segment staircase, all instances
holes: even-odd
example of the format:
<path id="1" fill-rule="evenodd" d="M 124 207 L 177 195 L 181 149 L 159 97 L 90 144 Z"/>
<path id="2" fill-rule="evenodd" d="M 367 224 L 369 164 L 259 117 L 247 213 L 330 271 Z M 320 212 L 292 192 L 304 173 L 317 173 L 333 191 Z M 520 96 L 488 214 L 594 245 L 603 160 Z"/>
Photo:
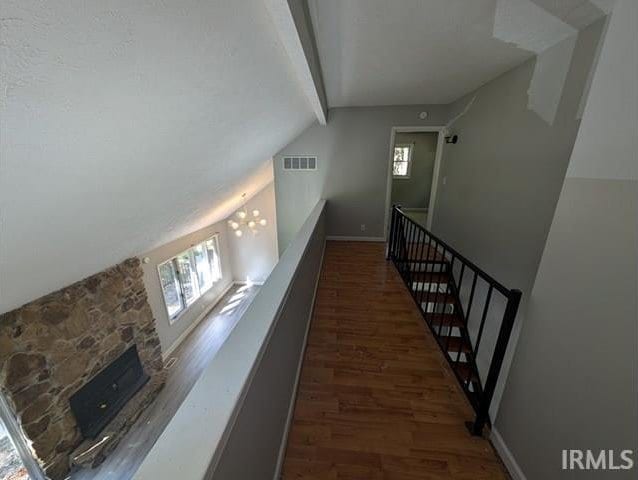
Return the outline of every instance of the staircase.
<path id="1" fill-rule="evenodd" d="M 490 421 L 488 413 L 520 301 L 521 291 L 506 288 L 443 241 L 405 215 L 399 207 L 393 207 L 391 231 L 388 247 L 388 258 L 393 261 L 445 356 L 476 413 L 475 422 L 468 422 L 468 427 L 474 435 L 481 435 L 484 425 Z M 498 332 L 491 352 L 480 351 L 481 355 L 491 359 L 485 368 L 479 369 L 477 359 L 487 324 L 489 332 Z"/>

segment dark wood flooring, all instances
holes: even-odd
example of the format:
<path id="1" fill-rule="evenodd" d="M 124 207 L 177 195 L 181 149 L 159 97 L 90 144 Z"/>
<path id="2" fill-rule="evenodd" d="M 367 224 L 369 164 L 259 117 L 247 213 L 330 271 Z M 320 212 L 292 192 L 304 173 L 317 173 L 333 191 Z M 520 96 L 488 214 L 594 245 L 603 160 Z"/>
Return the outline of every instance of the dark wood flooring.
<path id="1" fill-rule="evenodd" d="M 167 384 L 152 404 L 140 417 L 115 450 L 109 455 L 104 463 L 95 469 L 83 469 L 72 473 L 71 480 L 126 480 L 131 478 L 191 389 L 207 364 L 215 355 L 251 302 L 258 291 L 259 287 L 255 286 L 250 287 L 234 286 L 229 291 L 168 358 L 176 358 L 176 362 L 168 370 Z"/>
<path id="2" fill-rule="evenodd" d="M 470 436 L 463 422 L 473 418 L 473 412 L 394 266 L 384 259 L 384 244 L 328 241 L 310 332 L 283 469 L 283 479 L 380 480 L 509 479 L 489 442 L 485 439 Z"/>

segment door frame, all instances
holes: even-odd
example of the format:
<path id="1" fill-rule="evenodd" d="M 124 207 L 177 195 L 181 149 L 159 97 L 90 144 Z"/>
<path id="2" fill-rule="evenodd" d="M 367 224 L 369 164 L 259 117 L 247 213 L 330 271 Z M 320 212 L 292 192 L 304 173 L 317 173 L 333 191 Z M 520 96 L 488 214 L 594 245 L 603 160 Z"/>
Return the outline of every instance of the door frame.
<path id="1" fill-rule="evenodd" d="M 426 228 L 431 231 L 433 214 L 436 202 L 441 165 L 444 140 L 447 130 L 446 126 L 396 126 L 391 128 L 390 142 L 388 160 L 388 173 L 386 189 L 386 196 L 384 222 L 384 235 L 386 242 L 389 237 L 389 223 L 391 204 L 391 198 L 393 175 L 393 157 L 396 133 L 437 133 L 437 143 L 430 196 L 427 215 Z"/>

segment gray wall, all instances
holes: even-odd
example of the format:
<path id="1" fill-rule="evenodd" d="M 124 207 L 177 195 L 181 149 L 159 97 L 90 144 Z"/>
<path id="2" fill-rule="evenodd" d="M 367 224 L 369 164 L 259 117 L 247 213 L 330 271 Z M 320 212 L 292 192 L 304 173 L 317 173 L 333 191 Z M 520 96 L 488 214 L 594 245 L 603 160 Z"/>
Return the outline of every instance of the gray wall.
<path id="1" fill-rule="evenodd" d="M 149 257 L 150 261 L 148 264 L 141 263 L 144 273 L 144 283 L 148 294 L 148 298 L 155 320 L 156 327 L 164 355 L 173 348 L 187 330 L 209 310 L 233 281 L 227 235 L 226 222 L 222 221 L 188 235 L 141 255 L 140 258 Z M 187 309 L 171 324 L 165 306 L 157 266 L 161 263 L 186 250 L 193 245 L 211 237 L 217 233 L 219 234 L 219 244 L 222 263 L 222 278 L 209 290 Z"/>
<path id="2" fill-rule="evenodd" d="M 509 288 L 517 288 L 523 290 L 523 299 L 491 410 L 492 414 L 496 413 L 521 326 L 524 322 L 526 305 L 536 274 L 580 122 L 577 116 L 590 74 L 603 28 L 603 22 L 599 21 L 579 33 L 572 56 L 556 115 L 551 124 L 529 108 L 528 92 L 533 76 L 538 74 L 535 58 L 510 71 L 453 104 L 451 114 L 453 118 L 467 109 L 451 126 L 452 133 L 459 134 L 458 144 L 445 145 L 432 227 L 433 231 Z M 477 360 L 481 373 L 486 374 L 489 365 L 504 303 L 497 301 L 486 324 L 483 344 Z M 474 300 L 480 306 L 484 295 L 480 293 Z M 470 330 L 477 326 L 471 322 Z"/>
<path id="3" fill-rule="evenodd" d="M 275 478 L 278 458 L 284 437 L 287 417 L 292 404 L 295 383 L 305 343 L 305 335 L 312 310 L 315 289 L 319 276 L 325 240 L 325 211 L 320 218 L 288 291 L 295 293 L 288 295 L 282 306 L 272 335 L 250 385 L 221 457 L 211 478 L 223 480 L 250 480 Z"/>
<path id="4" fill-rule="evenodd" d="M 638 41 L 635 28 L 638 17 L 638 4 L 633 0 L 620 0 L 611 18 L 576 142 L 531 296 L 527 314 L 495 426 L 529 480 L 573 478 L 594 479 L 636 478 L 636 471 L 593 471 L 568 474 L 560 470 L 561 449 L 617 449 L 634 449 L 634 462 L 638 448 L 638 304 L 638 135 L 638 87 L 636 82 Z"/>
<path id="5" fill-rule="evenodd" d="M 411 208 L 427 208 L 429 204 L 438 137 L 438 133 L 419 132 L 421 133 L 396 133 L 395 138 L 395 144 L 413 144 L 412 162 L 410 178 L 393 178 L 391 196 L 392 204 L 400 204 L 404 207 Z"/>
<path id="6" fill-rule="evenodd" d="M 330 110 L 328 123 L 325 127 L 315 123 L 275 156 L 274 163 L 278 224 L 279 252 L 285 249 L 320 198 L 329 199 L 326 230 L 328 235 L 383 237 L 383 232 L 389 161 L 391 127 L 396 126 L 443 126 L 447 119 L 447 106 L 399 106 L 387 107 L 336 108 Z M 282 156 L 293 154 L 317 155 L 317 171 L 307 172 L 283 171 Z M 425 109 L 429 114 L 427 120 L 420 120 L 417 115 Z M 366 230 L 362 233 L 360 224 L 366 224 Z"/>

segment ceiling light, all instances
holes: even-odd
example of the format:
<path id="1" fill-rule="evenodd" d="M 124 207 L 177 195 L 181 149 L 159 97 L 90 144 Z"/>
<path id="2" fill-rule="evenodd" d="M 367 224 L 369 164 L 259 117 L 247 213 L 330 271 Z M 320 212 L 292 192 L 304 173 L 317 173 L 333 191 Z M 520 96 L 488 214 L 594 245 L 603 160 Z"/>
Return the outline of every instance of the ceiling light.
<path id="1" fill-rule="evenodd" d="M 237 237 L 241 237 L 243 234 L 242 230 L 237 229 L 239 230 L 235 230 L 235 232 L 234 232 Z"/>
<path id="2" fill-rule="evenodd" d="M 260 211 L 258 209 L 254 209 L 252 212 L 252 213 L 254 217 L 258 217 L 260 215 Z"/>
<path id="3" fill-rule="evenodd" d="M 259 220 L 259 224 L 262 226 L 266 226 L 267 224 L 267 220 L 265 218 L 261 218 L 263 219 Z"/>

